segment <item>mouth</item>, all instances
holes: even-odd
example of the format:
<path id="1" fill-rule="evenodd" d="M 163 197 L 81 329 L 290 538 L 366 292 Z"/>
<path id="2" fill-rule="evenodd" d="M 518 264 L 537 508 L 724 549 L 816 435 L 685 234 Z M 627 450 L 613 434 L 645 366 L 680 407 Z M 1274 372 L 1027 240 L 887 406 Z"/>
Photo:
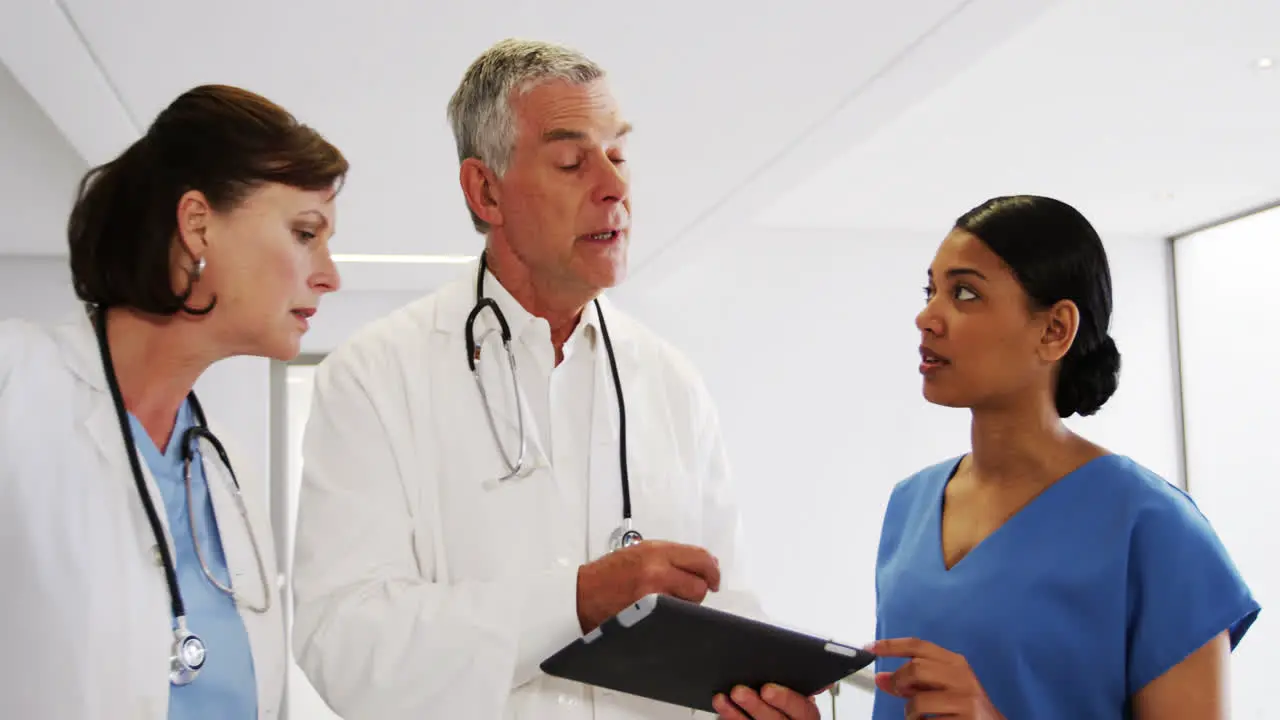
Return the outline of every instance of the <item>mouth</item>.
<path id="1" fill-rule="evenodd" d="M 949 366 L 951 362 L 949 359 L 935 352 L 926 346 L 922 345 L 920 349 L 921 362 L 920 367 L 920 373 L 927 375 L 931 374 L 942 368 Z"/>
<path id="2" fill-rule="evenodd" d="M 309 327 L 309 320 L 316 312 L 316 308 L 295 308 L 290 311 L 293 316 L 298 319 L 304 330 Z"/>
<path id="3" fill-rule="evenodd" d="M 585 234 L 579 236 L 579 239 L 588 242 L 607 244 L 616 241 L 624 231 L 623 229 L 613 228 Z"/>

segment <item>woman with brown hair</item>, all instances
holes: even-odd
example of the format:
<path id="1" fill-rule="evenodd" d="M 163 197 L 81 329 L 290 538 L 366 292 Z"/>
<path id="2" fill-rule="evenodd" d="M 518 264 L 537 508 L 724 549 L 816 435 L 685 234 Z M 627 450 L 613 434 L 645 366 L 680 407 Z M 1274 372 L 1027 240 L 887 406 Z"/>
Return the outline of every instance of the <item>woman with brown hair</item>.
<path id="1" fill-rule="evenodd" d="M 0 622 L 0 716 L 19 718 L 270 718 L 278 713 L 285 678 L 286 650 L 272 539 L 263 502 L 265 492 L 247 463 L 236 463 L 205 418 L 192 386 L 212 363 L 237 355 L 292 359 L 322 296 L 340 285 L 327 243 L 334 230 L 334 197 L 349 167 L 339 150 L 266 98 L 228 86 L 202 86 L 186 92 L 160 113 L 145 135 L 114 160 L 85 175 L 69 220 L 69 249 L 73 285 L 86 310 L 58 327 L 42 328 L 19 320 L 0 323 L 0 573 L 7 580 Z"/>

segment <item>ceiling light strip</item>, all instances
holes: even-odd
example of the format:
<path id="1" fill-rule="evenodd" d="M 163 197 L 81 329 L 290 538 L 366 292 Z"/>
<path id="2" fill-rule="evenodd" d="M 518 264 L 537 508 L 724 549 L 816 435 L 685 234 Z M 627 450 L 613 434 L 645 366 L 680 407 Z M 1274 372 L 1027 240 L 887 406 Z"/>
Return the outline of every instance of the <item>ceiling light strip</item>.
<path id="1" fill-rule="evenodd" d="M 464 264 L 475 260 L 477 256 L 463 255 L 398 254 L 334 254 L 332 257 L 335 262 L 342 263 L 410 264 Z"/>

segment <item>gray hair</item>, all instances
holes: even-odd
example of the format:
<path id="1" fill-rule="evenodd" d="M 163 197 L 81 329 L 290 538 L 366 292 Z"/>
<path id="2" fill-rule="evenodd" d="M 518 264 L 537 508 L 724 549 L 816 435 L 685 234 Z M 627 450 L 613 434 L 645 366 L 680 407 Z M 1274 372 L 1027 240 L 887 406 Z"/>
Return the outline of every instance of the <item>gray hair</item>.
<path id="1" fill-rule="evenodd" d="M 454 136 L 460 162 L 470 158 L 479 159 L 501 178 L 506 171 L 515 142 L 515 124 L 510 105 L 511 97 L 527 92 L 539 84 L 551 80 L 562 80 L 576 84 L 586 84 L 605 76 L 602 68 L 578 51 L 548 42 L 512 39 L 505 39 L 490 47 L 469 66 L 448 105 L 448 117 Z M 472 220 L 478 232 L 488 233 L 488 224 L 471 212 Z"/>

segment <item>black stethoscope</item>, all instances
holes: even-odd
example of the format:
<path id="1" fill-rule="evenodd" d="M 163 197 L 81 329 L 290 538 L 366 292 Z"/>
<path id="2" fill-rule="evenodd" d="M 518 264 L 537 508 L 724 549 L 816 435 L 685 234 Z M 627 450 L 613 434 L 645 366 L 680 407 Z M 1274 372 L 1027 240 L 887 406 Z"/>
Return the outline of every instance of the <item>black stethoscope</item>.
<path id="1" fill-rule="evenodd" d="M 254 612 L 266 613 L 271 605 L 271 594 L 262 557 L 250 525 L 237 478 L 228 456 L 220 441 L 208 430 L 204 412 L 195 394 L 192 390 L 187 396 L 196 422 L 184 432 L 181 443 L 189 517 L 196 554 L 204 574 L 221 591 L 228 594 Z M 232 589 L 218 581 L 208 568 L 200 548 L 195 523 L 195 513 L 191 511 L 191 463 L 195 460 L 198 443 L 203 439 L 212 445 L 231 478 L 235 498 L 255 553 L 264 592 L 264 604 L 260 607 L 249 604 Z M 93 313 L 93 323 L 108 385 L 110 390 L 137 488 L 156 542 L 156 548 L 163 566 L 175 624 L 173 647 L 170 660 L 170 682 L 175 685 L 186 685 L 193 681 L 205 664 L 207 651 L 204 641 L 186 626 L 185 606 L 177 580 L 175 565 L 158 515 L 150 495 L 138 458 L 138 454 L 107 342 L 105 308 L 98 308 Z"/>
<path id="2" fill-rule="evenodd" d="M 508 471 L 498 482 L 526 476 L 535 468 L 526 462 L 527 445 L 520 389 L 514 354 L 510 346 L 511 333 L 504 315 L 493 299 L 484 297 L 483 288 L 487 266 L 485 253 L 481 252 L 476 287 L 476 304 L 468 316 L 465 326 L 467 361 L 478 388 L 493 437 Z M 506 353 L 511 373 L 515 398 L 519 438 L 519 451 L 514 461 L 505 452 L 477 366 L 480 356 L 480 346 L 474 337 L 474 324 L 480 312 L 489 307 L 499 323 L 501 341 Z M 643 541 L 642 535 L 632 527 L 632 520 L 626 447 L 625 402 L 612 344 L 599 302 L 595 299 L 594 303 L 612 374 L 618 409 L 620 438 L 619 461 L 622 496 L 622 523 L 611 535 L 610 548 L 615 551 Z"/>

